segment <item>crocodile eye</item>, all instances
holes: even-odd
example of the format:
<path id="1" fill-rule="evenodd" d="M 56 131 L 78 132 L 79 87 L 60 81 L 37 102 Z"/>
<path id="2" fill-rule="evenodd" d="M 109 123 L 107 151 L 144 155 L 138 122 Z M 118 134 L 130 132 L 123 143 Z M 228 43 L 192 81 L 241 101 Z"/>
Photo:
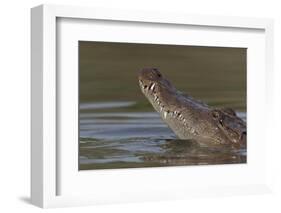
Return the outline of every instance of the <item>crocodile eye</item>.
<path id="1" fill-rule="evenodd" d="M 245 139 L 247 136 L 247 135 L 246 131 L 243 131 L 240 137 L 241 139 Z"/>
<path id="2" fill-rule="evenodd" d="M 156 75 L 159 77 L 163 76 L 159 73 Z"/>

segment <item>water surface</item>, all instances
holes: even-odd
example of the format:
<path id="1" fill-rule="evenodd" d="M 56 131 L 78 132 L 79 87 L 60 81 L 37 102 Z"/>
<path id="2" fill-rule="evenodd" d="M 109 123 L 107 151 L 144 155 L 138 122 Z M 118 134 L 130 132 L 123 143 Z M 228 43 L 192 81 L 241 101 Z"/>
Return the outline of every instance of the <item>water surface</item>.
<path id="1" fill-rule="evenodd" d="M 234 150 L 227 148 L 210 147 L 199 145 L 194 141 L 190 140 L 179 140 L 161 119 L 158 113 L 154 112 L 96 112 L 99 107 L 110 106 L 112 110 L 121 108 L 125 111 L 126 107 L 135 105 L 130 102 L 109 102 L 105 103 L 89 103 L 80 105 L 80 115 L 80 169 L 95 169 L 118 168 L 133 168 L 142 167 L 165 166 L 194 165 L 219 164 L 242 163 L 246 162 L 246 149 Z M 237 113 L 241 118 L 246 119 L 246 113 Z"/>

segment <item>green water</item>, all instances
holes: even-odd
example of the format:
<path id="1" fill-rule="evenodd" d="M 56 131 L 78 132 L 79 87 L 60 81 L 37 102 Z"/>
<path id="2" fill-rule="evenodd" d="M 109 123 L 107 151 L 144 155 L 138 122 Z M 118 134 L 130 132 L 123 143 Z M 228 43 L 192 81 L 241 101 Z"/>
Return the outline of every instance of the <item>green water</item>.
<path id="1" fill-rule="evenodd" d="M 183 141 L 178 139 L 162 121 L 142 94 L 138 85 L 137 72 L 144 67 L 157 67 L 178 89 L 187 93 L 195 98 L 203 101 L 214 107 L 230 107 L 236 110 L 241 118 L 246 119 L 246 49 L 240 48 L 224 48 L 164 45 L 138 44 L 90 42 L 79 41 L 79 68 L 80 132 L 79 155 L 80 169 L 97 169 L 165 166 L 214 164 L 242 163 L 246 161 L 246 150 L 229 150 L 224 148 L 220 149 L 200 146 L 192 141 Z"/>

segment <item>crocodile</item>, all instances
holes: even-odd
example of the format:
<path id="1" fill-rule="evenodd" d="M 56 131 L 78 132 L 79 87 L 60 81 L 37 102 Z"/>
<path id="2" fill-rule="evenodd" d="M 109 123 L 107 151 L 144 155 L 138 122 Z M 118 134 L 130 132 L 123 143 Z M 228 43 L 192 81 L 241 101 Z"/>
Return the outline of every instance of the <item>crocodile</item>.
<path id="1" fill-rule="evenodd" d="M 155 68 L 144 68 L 139 72 L 138 77 L 140 87 L 142 92 L 152 105 L 154 109 L 158 112 L 165 123 L 166 123 L 179 139 L 191 139 L 196 141 L 201 144 L 208 145 L 224 145 L 239 148 L 246 146 L 246 122 L 237 116 L 236 112 L 230 108 L 214 108 L 201 101 L 196 99 L 189 95 L 177 90 L 171 82 L 163 76 L 159 69 Z"/>

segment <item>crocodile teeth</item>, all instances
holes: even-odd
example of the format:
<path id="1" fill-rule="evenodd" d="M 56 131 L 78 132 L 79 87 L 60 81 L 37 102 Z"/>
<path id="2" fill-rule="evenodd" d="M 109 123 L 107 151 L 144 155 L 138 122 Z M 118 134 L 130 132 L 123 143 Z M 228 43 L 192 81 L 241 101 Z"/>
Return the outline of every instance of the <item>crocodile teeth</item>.
<path id="1" fill-rule="evenodd" d="M 155 83 L 153 83 L 150 87 L 149 89 L 152 90 L 155 88 Z"/>
<path id="2" fill-rule="evenodd" d="M 167 116 L 167 112 L 165 110 L 164 115 L 165 120 Z"/>

